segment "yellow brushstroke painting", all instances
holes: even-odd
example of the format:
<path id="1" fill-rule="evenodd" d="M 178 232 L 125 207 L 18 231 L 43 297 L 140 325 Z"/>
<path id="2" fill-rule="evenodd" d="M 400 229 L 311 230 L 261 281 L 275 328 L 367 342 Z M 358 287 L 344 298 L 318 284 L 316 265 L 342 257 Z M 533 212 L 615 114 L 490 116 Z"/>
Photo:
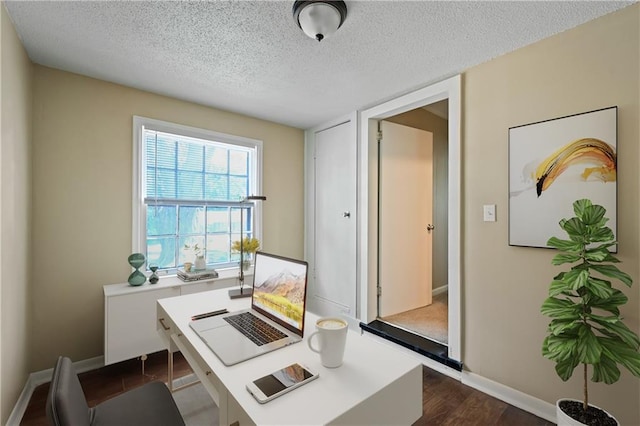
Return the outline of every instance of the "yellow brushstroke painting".
<path id="1" fill-rule="evenodd" d="M 567 168 L 581 164 L 595 165 L 592 167 L 585 167 L 581 175 L 583 181 L 593 177 L 603 182 L 615 182 L 617 177 L 617 163 L 616 154 L 614 148 L 602 140 L 594 138 L 583 138 L 574 141 L 560 148 L 540 163 L 535 172 L 536 191 L 539 198 L 543 191 L 547 190 L 552 184 Z"/>

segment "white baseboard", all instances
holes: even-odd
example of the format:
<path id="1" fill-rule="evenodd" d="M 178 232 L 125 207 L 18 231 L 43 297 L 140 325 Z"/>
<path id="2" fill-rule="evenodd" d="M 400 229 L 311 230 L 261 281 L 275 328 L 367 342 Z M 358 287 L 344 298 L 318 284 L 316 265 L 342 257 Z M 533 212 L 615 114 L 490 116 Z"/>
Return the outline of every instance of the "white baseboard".
<path id="1" fill-rule="evenodd" d="M 10 415 L 6 424 L 8 426 L 19 426 L 35 388 L 39 385 L 50 382 L 53 372 L 53 368 L 36 372 L 30 374 L 20 395 Z M 104 356 L 101 356 L 72 363 L 77 372 L 81 373 L 97 369 L 104 366 Z"/>
<path id="2" fill-rule="evenodd" d="M 448 285 L 443 285 L 432 290 L 432 296 L 436 296 L 443 293 L 448 291 Z"/>
<path id="3" fill-rule="evenodd" d="M 499 383 L 470 372 L 462 371 L 462 383 L 514 406 L 551 422 L 556 423 L 556 409 L 555 405 L 539 399 Z"/>
<path id="4" fill-rule="evenodd" d="M 7 421 L 6 426 L 16 426 L 20 425 L 22 419 L 34 390 L 36 386 L 31 381 L 31 375 L 30 375 Z"/>

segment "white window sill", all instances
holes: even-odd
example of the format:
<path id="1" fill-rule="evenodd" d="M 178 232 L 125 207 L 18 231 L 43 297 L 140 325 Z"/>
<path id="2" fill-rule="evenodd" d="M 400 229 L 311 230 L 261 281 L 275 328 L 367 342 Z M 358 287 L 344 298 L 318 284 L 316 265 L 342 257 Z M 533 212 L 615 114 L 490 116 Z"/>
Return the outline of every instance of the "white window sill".
<path id="1" fill-rule="evenodd" d="M 143 284 L 139 286 L 132 286 L 127 282 L 103 286 L 105 296 L 110 296 L 145 291 L 151 291 L 159 289 L 180 286 L 188 286 L 188 285 L 214 281 L 229 280 L 237 278 L 239 274 L 239 267 L 225 269 L 217 270 L 218 274 L 217 278 L 206 279 L 186 282 L 178 278 L 175 274 L 159 275 L 160 279 L 156 284 L 150 284 L 148 280 Z M 252 282 L 253 272 L 253 267 L 244 272 L 245 280 L 245 285 Z M 147 273 L 147 280 L 150 273 Z M 240 284 L 236 282 L 235 284 Z"/>

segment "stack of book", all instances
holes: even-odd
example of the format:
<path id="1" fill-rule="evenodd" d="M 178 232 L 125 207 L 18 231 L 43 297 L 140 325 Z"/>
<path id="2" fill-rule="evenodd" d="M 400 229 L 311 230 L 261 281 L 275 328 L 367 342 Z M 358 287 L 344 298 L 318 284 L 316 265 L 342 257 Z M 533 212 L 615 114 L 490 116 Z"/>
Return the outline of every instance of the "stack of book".
<path id="1" fill-rule="evenodd" d="M 188 282 L 209 279 L 218 278 L 218 274 L 215 269 L 193 270 L 187 272 L 182 268 L 177 269 L 177 277 L 183 281 Z"/>

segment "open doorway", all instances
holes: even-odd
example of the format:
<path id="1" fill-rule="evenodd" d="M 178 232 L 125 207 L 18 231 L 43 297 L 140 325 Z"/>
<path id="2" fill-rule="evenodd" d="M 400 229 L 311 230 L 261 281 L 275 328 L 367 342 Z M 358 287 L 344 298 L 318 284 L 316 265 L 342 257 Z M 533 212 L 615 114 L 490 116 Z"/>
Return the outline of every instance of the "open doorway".
<path id="1" fill-rule="evenodd" d="M 379 227 L 378 240 L 379 268 L 378 316 L 381 321 L 444 345 L 448 345 L 448 98 L 438 102 L 408 111 L 379 121 L 378 207 Z"/>
<path id="2" fill-rule="evenodd" d="M 460 136 L 461 116 L 461 76 L 455 76 L 443 81 L 399 97 L 361 112 L 359 123 L 359 182 L 358 215 L 359 219 L 358 250 L 359 291 L 358 296 L 361 327 L 365 330 L 410 349 L 426 355 L 424 363 L 446 374 L 457 374 L 445 368 L 451 367 L 458 372 L 462 369 L 461 352 L 461 238 L 461 140 Z M 440 229 L 447 229 L 441 233 L 447 240 L 446 257 L 447 271 L 447 346 L 438 344 L 431 340 L 419 337 L 420 341 L 428 342 L 425 346 L 437 346 L 435 350 L 428 349 L 424 351 L 415 342 L 417 335 L 400 329 L 400 333 L 392 334 L 388 329 L 395 328 L 379 320 L 378 310 L 379 274 L 379 237 L 378 196 L 379 163 L 378 146 L 378 122 L 437 103 L 448 100 L 448 133 L 447 178 L 446 225 L 436 225 Z M 395 255 L 400 258 L 404 252 L 400 252 Z M 409 181 L 405 185 L 414 185 Z"/>

